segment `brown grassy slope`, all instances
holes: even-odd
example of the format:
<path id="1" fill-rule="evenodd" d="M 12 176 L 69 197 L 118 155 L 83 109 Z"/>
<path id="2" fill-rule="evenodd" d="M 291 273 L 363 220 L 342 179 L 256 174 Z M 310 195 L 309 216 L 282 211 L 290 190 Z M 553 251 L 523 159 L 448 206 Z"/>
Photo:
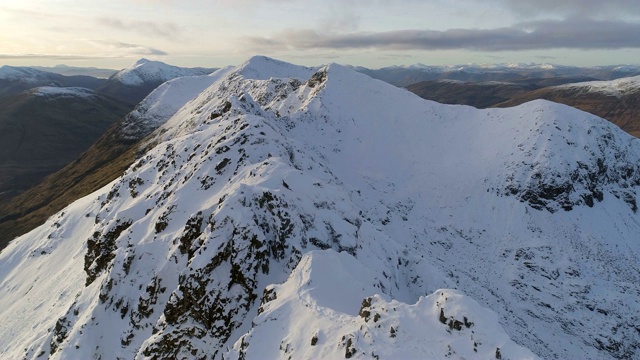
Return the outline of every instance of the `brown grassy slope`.
<path id="1" fill-rule="evenodd" d="M 482 83 L 445 81 L 438 80 L 434 81 L 424 81 L 405 87 L 410 91 L 423 98 L 445 104 L 451 104 L 468 105 L 480 108 L 486 108 L 513 98 L 528 92 L 530 88 L 510 83 Z"/>
<path id="2" fill-rule="evenodd" d="M 118 130 L 120 124 L 116 124 L 95 144 L 78 159 L 68 165 L 58 172 L 49 176 L 33 188 L 13 199 L 10 203 L 0 207 L 0 249 L 4 248 L 15 237 L 27 232 L 45 222 L 47 218 L 59 211 L 72 202 L 104 186 L 122 174 L 135 160 L 138 147 L 132 143 L 121 139 Z"/>
<path id="3" fill-rule="evenodd" d="M 33 186 L 46 176 L 61 169 L 67 164 L 76 159 L 107 131 L 112 125 L 129 112 L 130 108 L 116 101 L 97 94 L 89 97 L 73 96 L 37 96 L 30 92 L 24 92 L 17 95 L 0 99 L 0 163 L 0 206 L 12 197 Z"/>

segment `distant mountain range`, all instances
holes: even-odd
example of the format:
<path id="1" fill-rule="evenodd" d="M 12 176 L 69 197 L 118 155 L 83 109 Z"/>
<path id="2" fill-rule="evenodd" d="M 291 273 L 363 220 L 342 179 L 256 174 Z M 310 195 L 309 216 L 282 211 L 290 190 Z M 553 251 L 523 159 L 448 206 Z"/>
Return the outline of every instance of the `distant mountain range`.
<path id="1" fill-rule="evenodd" d="M 77 67 L 60 64 L 52 67 L 36 66 L 31 66 L 31 68 L 42 71 L 60 74 L 60 75 L 69 76 L 80 75 L 89 76 L 97 78 L 108 78 L 117 72 L 119 70 L 97 68 L 93 67 Z"/>
<path id="2" fill-rule="evenodd" d="M 640 259 L 638 195 L 640 188 L 640 142 L 608 121 L 565 105 L 539 99 L 515 107 L 483 109 L 425 101 L 412 93 L 336 64 L 313 69 L 259 56 L 207 76 L 180 77 L 159 87 L 103 138 L 77 162 L 87 166 L 68 165 L 66 174 L 85 171 L 78 179 L 90 190 L 100 171 L 113 177 L 92 192 L 67 196 L 69 203 L 38 227 L 11 242 L 0 254 L 0 358 L 194 358 L 257 359 L 271 358 L 548 359 L 634 359 L 640 350 Z M 125 152 L 90 169 L 91 158 L 121 144 Z M 591 83 L 590 93 L 609 86 Z M 628 89 L 622 81 L 614 90 Z"/>
<path id="3" fill-rule="evenodd" d="M 359 67 L 354 67 L 355 70 L 397 86 L 404 87 L 424 81 L 439 80 L 456 80 L 470 82 L 476 82 L 499 81 L 503 82 L 526 81 L 533 79 L 582 77 L 586 79 L 609 80 L 625 77 L 640 75 L 640 66 L 621 65 L 592 67 L 577 67 L 542 64 L 510 64 L 485 66 L 473 65 L 439 66 L 430 66 L 418 64 L 409 66 L 394 66 L 377 69 L 370 69 Z"/>
<path id="4" fill-rule="evenodd" d="M 7 96 L 14 95 L 27 90 L 42 86 L 59 87 L 81 87 L 95 90 L 99 87 L 104 84 L 105 80 L 96 78 L 89 76 L 65 76 L 28 67 L 14 67 L 5 65 L 0 68 L 0 98 Z"/>

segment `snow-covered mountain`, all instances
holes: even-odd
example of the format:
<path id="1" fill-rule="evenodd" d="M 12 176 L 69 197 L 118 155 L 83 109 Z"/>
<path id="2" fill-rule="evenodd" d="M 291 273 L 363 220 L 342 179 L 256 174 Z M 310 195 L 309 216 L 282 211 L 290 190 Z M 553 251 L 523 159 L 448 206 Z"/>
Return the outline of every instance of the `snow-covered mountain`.
<path id="1" fill-rule="evenodd" d="M 42 226 L 17 239 L 0 254 L 0 357 L 13 358 L 422 358 L 597 359 L 637 357 L 640 345 L 640 291 L 637 192 L 640 181 L 640 143 L 603 119 L 565 106 L 540 100 L 512 108 L 479 110 L 471 107 L 443 105 L 421 99 L 411 93 L 335 64 L 314 70 L 256 56 L 240 66 L 221 70 L 209 78 L 185 78 L 182 87 L 194 81 L 189 101 L 164 94 L 171 108 L 182 106 L 144 142 L 153 147 L 113 183 L 67 207 Z"/>
<path id="2" fill-rule="evenodd" d="M 175 78 L 184 76 L 203 75 L 211 73 L 214 69 L 194 68 L 186 68 L 169 65 L 158 61 L 153 61 L 142 58 L 130 67 L 123 69 L 112 76 L 111 79 L 118 81 L 125 85 L 138 86 L 148 83 L 158 82 L 161 83 Z"/>
<path id="3" fill-rule="evenodd" d="M 185 76 L 190 76 L 207 75 L 217 70 L 213 68 L 186 68 L 169 65 L 158 61 L 152 61 L 144 58 L 139 60 L 131 66 L 119 71 L 111 76 L 104 85 L 97 89 L 102 93 L 106 94 L 115 98 L 133 105 L 137 104 L 161 84 L 169 80 Z"/>

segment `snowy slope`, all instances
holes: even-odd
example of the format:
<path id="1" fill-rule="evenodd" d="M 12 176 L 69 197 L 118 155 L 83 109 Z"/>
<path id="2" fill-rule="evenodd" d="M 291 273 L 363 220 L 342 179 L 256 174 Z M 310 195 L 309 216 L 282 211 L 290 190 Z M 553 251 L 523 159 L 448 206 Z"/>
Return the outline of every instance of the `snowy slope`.
<path id="1" fill-rule="evenodd" d="M 291 357 L 302 358 L 334 359 L 355 357 L 393 359 L 479 358 L 485 359 L 496 358 L 496 354 L 515 359 L 537 359 L 534 354 L 512 342 L 502 329 L 495 314 L 457 291 L 445 289 L 436 291 L 431 295 L 419 298 L 415 304 L 408 304 L 379 295 L 379 290 L 372 286 L 376 275 L 346 252 L 338 253 L 331 250 L 309 252 L 302 259 L 287 281 L 282 285 L 271 286 L 266 289 L 267 297 L 260 309 L 260 315 L 253 320 L 254 327 L 235 344 L 231 357 L 262 358 L 273 359 Z"/>
<path id="2" fill-rule="evenodd" d="M 34 358 L 41 354 L 54 358 L 290 358 L 496 358 L 608 359 L 636 357 L 640 343 L 638 324 L 640 286 L 637 199 L 640 152 L 638 141 L 600 118 L 557 104 L 539 100 L 515 108 L 479 110 L 469 107 L 440 105 L 335 64 L 315 70 L 256 56 L 237 68 L 224 69 L 208 78 L 184 78 L 151 97 L 149 111 L 160 114 L 148 143 L 158 144 L 112 184 L 70 206 L 41 227 L 16 240 L 0 254 L 0 289 L 8 295 L 0 297 L 0 358 Z M 65 274 L 50 282 L 42 281 L 49 274 Z M 169 95 L 175 90 L 195 97 Z M 167 102 L 169 111 L 155 106 Z"/>
<path id="3" fill-rule="evenodd" d="M 62 97 L 79 98 L 84 98 L 93 97 L 97 94 L 93 91 L 85 88 L 75 87 L 58 87 L 45 86 L 41 87 L 37 87 L 29 91 L 36 96 L 49 97 L 54 97 L 58 98 Z"/>
<path id="4" fill-rule="evenodd" d="M 170 65 L 157 61 L 152 61 L 144 58 L 139 60 L 131 66 L 120 71 L 113 75 L 110 79 L 115 80 L 125 85 L 132 86 L 139 86 L 148 83 L 161 83 L 176 78 L 184 76 L 206 75 L 211 72 L 209 69 L 193 68 L 183 68 Z"/>
<path id="5" fill-rule="evenodd" d="M 28 67 L 17 67 L 5 65 L 0 68 L 0 80 L 19 80 L 25 82 L 32 83 L 36 83 L 49 80 L 50 73 L 45 72 L 41 71 Z"/>
<path id="6" fill-rule="evenodd" d="M 561 85 L 556 87 L 559 89 L 573 89 L 585 92 L 593 92 L 618 97 L 628 93 L 634 93 L 640 91 L 640 76 L 634 76 L 632 77 L 627 77 L 609 81 L 595 81 Z"/>
<path id="7" fill-rule="evenodd" d="M 138 140 L 149 134 L 163 124 L 189 101 L 195 97 L 206 88 L 210 86 L 223 75 L 227 72 L 227 69 L 221 69 L 209 75 L 193 76 L 185 76 L 170 80 L 164 83 L 157 88 L 135 107 L 133 111 L 127 115 L 123 123 L 122 130 L 124 137 Z"/>

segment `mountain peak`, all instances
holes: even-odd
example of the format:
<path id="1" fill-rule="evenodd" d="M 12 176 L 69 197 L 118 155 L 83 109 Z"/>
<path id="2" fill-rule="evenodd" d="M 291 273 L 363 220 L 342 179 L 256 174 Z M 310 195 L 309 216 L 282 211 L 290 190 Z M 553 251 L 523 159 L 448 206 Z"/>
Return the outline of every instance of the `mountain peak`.
<path id="1" fill-rule="evenodd" d="M 314 72 L 314 68 L 296 65 L 261 55 L 257 55 L 250 58 L 238 67 L 236 71 L 247 79 L 260 80 L 267 80 L 270 78 L 288 78 L 307 79 Z"/>
<path id="2" fill-rule="evenodd" d="M 118 72 L 112 76 L 112 79 L 128 86 L 140 86 L 152 84 L 156 86 L 168 80 L 182 76 L 203 75 L 210 73 L 214 69 L 192 68 L 184 68 L 171 65 L 158 61 L 154 61 L 142 58 L 133 65 Z"/>
<path id="3" fill-rule="evenodd" d="M 144 58 L 142 58 L 135 62 L 134 66 L 141 65 L 146 63 L 151 62 L 151 60 Z"/>

